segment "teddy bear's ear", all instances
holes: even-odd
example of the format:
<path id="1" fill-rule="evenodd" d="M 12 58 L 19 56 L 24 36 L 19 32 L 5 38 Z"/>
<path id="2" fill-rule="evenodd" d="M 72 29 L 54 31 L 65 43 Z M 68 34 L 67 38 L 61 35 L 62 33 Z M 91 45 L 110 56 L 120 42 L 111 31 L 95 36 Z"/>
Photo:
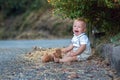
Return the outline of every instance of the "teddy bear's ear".
<path id="1" fill-rule="evenodd" d="M 55 52 L 54 54 L 53 52 L 54 57 L 58 58 L 62 58 L 62 54 L 60 53 Z"/>
<path id="2" fill-rule="evenodd" d="M 60 53 L 62 53 L 61 49 L 56 49 L 56 53 L 62 54 Z"/>

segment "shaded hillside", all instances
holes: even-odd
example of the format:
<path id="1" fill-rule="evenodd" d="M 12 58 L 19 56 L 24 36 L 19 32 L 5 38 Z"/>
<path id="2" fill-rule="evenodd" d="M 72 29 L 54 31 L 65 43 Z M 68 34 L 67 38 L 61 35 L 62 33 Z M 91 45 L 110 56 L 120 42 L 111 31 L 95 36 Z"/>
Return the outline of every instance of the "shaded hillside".
<path id="1" fill-rule="evenodd" d="M 20 0 L 22 1 L 16 0 L 1 0 L 0 3 L 0 39 L 33 39 L 50 38 L 62 38 L 66 36 L 69 36 L 72 32 L 71 24 L 70 20 L 63 20 L 59 18 L 52 16 L 51 5 L 48 4 L 47 0 Z"/>
<path id="2" fill-rule="evenodd" d="M 72 21 L 71 21 L 68 19 L 61 19 L 52 15 L 51 10 L 40 9 L 40 10 L 29 12 L 31 13 L 26 13 L 15 16 L 12 16 L 4 20 L 1 20 L 0 23 L 0 39 L 33 39 L 50 38 L 62 38 L 70 36 L 72 33 Z"/>

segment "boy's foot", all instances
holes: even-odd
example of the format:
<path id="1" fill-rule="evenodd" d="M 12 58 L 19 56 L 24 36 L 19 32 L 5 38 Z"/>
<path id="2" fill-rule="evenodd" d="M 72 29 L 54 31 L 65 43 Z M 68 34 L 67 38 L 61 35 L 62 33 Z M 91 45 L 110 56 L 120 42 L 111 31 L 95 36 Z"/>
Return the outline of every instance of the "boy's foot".
<path id="1" fill-rule="evenodd" d="M 59 58 L 55 58 L 54 56 L 54 62 L 59 62 Z"/>

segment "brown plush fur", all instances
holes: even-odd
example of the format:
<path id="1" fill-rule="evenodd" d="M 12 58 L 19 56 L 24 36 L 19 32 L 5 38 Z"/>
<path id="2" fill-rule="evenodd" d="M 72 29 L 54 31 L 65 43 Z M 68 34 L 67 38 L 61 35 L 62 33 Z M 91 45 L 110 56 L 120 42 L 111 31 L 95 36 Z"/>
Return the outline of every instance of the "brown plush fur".
<path id="1" fill-rule="evenodd" d="M 41 59 L 43 60 L 41 61 L 45 63 L 48 62 L 53 61 L 54 60 L 52 55 L 48 54 L 44 54 L 46 55 L 43 55 Z"/>
<path id="2" fill-rule="evenodd" d="M 53 53 L 54 57 L 58 58 L 62 58 L 62 54 L 61 49 L 56 49 L 56 51 L 57 52 Z"/>
<path id="3" fill-rule="evenodd" d="M 41 59 L 42 59 L 42 62 L 46 63 L 47 62 L 54 61 L 54 57 L 58 58 L 62 58 L 62 54 L 61 49 L 56 49 L 56 51 L 52 54 L 47 54 L 43 55 Z"/>

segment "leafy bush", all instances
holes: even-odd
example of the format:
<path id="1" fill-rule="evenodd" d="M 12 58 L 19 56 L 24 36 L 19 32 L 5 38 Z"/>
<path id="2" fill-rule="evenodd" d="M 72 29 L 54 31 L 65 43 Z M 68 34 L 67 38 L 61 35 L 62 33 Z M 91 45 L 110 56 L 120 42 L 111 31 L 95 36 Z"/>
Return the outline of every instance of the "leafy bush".
<path id="1" fill-rule="evenodd" d="M 64 17 L 65 18 L 67 17 L 72 19 L 82 17 L 86 19 L 90 24 L 91 22 L 93 26 L 97 26 L 97 29 L 102 29 L 108 33 L 108 34 L 112 32 L 113 33 L 115 34 L 119 32 L 120 30 L 120 0 L 48 0 L 48 1 L 53 7 L 54 8 L 54 12 L 52 12 L 58 16 Z"/>
<path id="2" fill-rule="evenodd" d="M 35 10 L 42 7 L 43 5 L 47 4 L 47 1 L 45 0 L 0 0 L 0 11 L 3 12 L 4 15 L 8 17 L 8 16 L 15 15 L 23 13 L 28 10 Z"/>

